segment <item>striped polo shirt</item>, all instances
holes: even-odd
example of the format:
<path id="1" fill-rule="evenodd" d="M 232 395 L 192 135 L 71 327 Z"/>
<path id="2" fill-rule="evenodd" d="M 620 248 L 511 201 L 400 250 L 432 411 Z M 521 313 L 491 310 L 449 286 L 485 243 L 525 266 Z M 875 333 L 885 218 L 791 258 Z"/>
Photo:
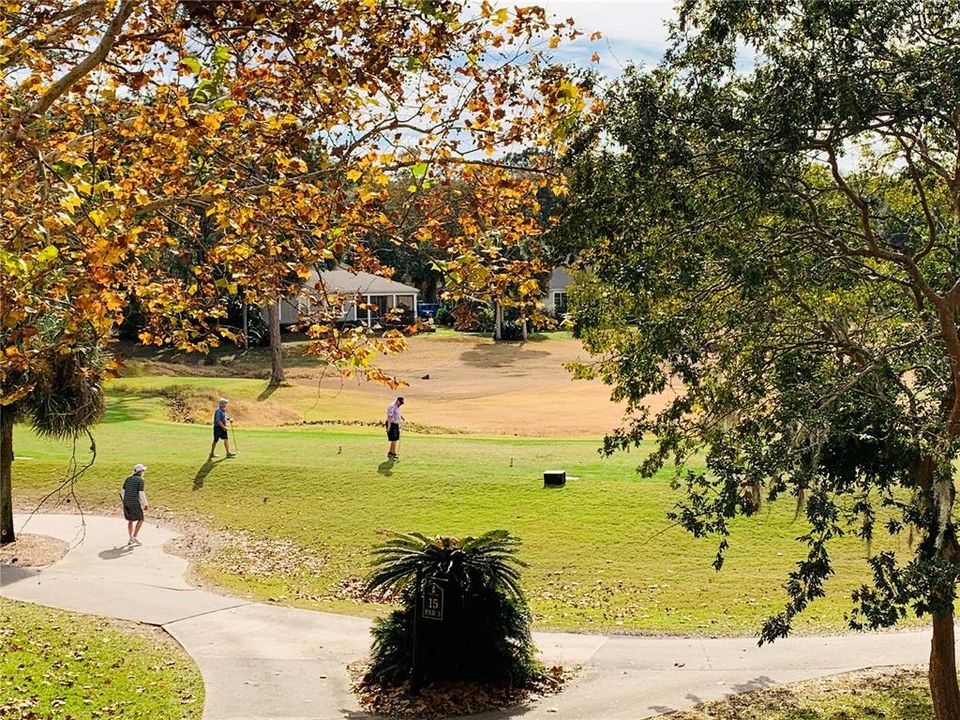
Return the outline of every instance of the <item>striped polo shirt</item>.
<path id="1" fill-rule="evenodd" d="M 124 495 L 123 504 L 131 507 L 138 507 L 140 504 L 139 493 L 145 489 L 144 480 L 142 476 L 137 474 L 133 474 L 125 479 L 123 486 Z"/>

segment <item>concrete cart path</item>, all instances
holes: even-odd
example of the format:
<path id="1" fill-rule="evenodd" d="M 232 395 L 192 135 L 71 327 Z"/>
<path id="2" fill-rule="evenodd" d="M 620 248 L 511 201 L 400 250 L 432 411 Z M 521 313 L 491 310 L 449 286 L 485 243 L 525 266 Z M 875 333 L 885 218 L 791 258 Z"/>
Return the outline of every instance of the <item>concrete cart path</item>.
<path id="1" fill-rule="evenodd" d="M 184 578 L 188 562 L 163 551 L 164 544 L 176 536 L 172 531 L 148 522 L 141 532 L 142 546 L 126 546 L 126 524 L 116 518 L 87 516 L 83 528 L 78 515 L 36 515 L 24 527 L 25 532 L 55 536 L 72 544 L 63 560 L 41 571 L 0 565 L 0 595 L 63 609 L 160 625 L 178 640 L 199 666 L 206 687 L 205 720 L 311 720 L 365 717 L 350 691 L 346 665 L 368 654 L 370 622 L 359 618 L 267 605 L 210 593 L 190 586 Z M 559 633 L 534 633 L 545 663 L 584 667 L 580 675 L 564 693 L 509 710 L 475 717 L 492 720 L 521 717 L 605 720 L 645 718 L 737 692 L 867 667 L 925 663 L 929 652 L 929 632 L 793 638 L 759 649 L 751 638 L 626 637 Z M 25 519 L 17 517 L 18 530 Z"/>

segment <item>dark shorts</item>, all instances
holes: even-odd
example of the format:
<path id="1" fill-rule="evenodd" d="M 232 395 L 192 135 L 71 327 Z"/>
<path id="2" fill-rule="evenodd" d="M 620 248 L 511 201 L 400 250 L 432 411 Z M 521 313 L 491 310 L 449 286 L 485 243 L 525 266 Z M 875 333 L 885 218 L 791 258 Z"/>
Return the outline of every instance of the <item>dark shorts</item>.
<path id="1" fill-rule="evenodd" d="M 218 426 L 214 426 L 213 431 L 214 440 L 228 440 L 228 431 Z"/>
<path id="2" fill-rule="evenodd" d="M 387 437 L 389 441 L 398 441 L 400 437 L 400 426 L 396 423 L 391 423 L 387 431 Z"/>
<path id="3" fill-rule="evenodd" d="M 143 510 L 139 503 L 132 505 L 124 503 L 123 507 L 124 513 L 124 518 L 129 521 L 139 521 L 144 519 Z"/>

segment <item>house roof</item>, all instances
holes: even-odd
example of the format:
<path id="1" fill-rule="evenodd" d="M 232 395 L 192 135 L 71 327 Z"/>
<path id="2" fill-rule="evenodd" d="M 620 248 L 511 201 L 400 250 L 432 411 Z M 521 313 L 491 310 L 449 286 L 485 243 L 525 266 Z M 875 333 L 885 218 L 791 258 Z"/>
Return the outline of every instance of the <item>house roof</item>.
<path id="1" fill-rule="evenodd" d="M 417 288 L 386 278 L 365 272 L 354 272 L 342 269 L 311 273 L 308 284 L 312 289 L 320 280 L 324 289 L 329 293 L 359 294 L 370 295 L 401 294 L 406 295 L 419 294 Z"/>
<path id="2" fill-rule="evenodd" d="M 552 290 L 565 290 L 568 286 L 572 284 L 573 280 L 568 271 L 562 268 L 553 268 L 549 282 L 549 288 Z"/>

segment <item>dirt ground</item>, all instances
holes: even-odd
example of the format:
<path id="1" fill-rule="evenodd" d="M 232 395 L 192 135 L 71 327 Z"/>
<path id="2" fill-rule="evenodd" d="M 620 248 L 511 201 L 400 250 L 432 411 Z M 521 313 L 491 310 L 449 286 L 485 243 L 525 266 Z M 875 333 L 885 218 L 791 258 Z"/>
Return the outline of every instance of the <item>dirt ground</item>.
<path id="1" fill-rule="evenodd" d="M 382 366 L 410 385 L 395 392 L 370 383 L 346 384 L 335 378 L 324 379 L 321 388 L 326 393 L 340 392 L 342 402 L 353 403 L 358 410 L 372 402 L 385 406 L 394 395 L 404 395 L 406 402 L 404 413 L 408 421 L 480 434 L 498 434 L 534 437 L 598 437 L 615 429 L 623 418 L 623 406 L 610 401 L 610 389 L 598 381 L 573 380 L 564 366 L 567 362 L 590 359 L 577 339 L 556 338 L 524 343 L 493 343 L 490 339 L 467 336 L 436 338 L 427 336 L 411 338 L 407 352 L 382 359 Z M 288 379 L 295 383 L 316 385 L 319 371 L 300 367 L 287 372 Z M 654 400 L 653 405 L 662 406 L 662 400 Z"/>
<path id="2" fill-rule="evenodd" d="M 231 395 L 231 416 L 249 426 L 272 426 L 305 422 L 327 422 L 375 424 L 383 421 L 386 406 L 399 394 L 405 397 L 404 419 L 426 430 L 527 437 L 601 437 L 622 425 L 624 406 L 610 401 L 610 389 L 598 381 L 573 380 L 565 363 L 591 360 L 579 341 L 568 336 L 543 336 L 525 343 L 513 342 L 495 343 L 489 338 L 463 334 L 413 336 L 405 353 L 377 358 L 378 365 L 408 384 L 397 391 L 366 381 L 345 380 L 330 370 L 323 372 L 313 359 L 301 355 L 302 343 L 285 344 L 285 373 L 290 387 L 267 388 L 265 380 L 269 375 L 269 358 L 264 348 L 225 357 L 167 360 L 141 355 L 137 360 L 148 375 L 203 376 L 211 378 L 210 387 L 193 386 L 189 396 L 169 398 L 172 420 L 206 423 L 216 398 L 220 395 L 218 379 L 236 377 L 264 379 L 264 389 L 256 396 Z M 648 405 L 655 410 L 663 407 L 667 395 L 650 399 Z"/>

